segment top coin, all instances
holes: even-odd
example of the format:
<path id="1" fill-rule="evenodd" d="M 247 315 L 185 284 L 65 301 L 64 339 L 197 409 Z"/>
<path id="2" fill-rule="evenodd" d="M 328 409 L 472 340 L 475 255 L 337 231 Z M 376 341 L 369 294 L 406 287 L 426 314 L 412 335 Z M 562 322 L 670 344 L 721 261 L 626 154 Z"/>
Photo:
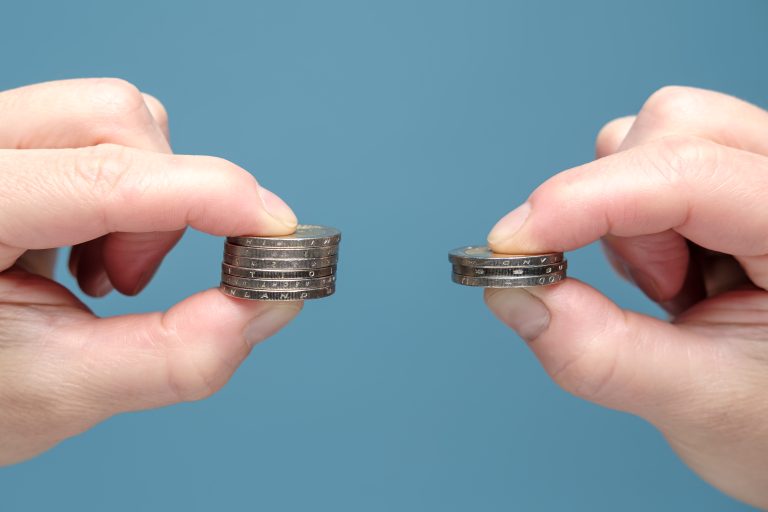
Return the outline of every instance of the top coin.
<path id="1" fill-rule="evenodd" d="M 449 260 L 456 265 L 476 267 L 529 267 L 554 264 L 563 261 L 563 252 L 529 255 L 515 255 L 494 253 L 486 246 L 467 246 L 455 249 L 449 252 Z"/>
<path id="2" fill-rule="evenodd" d="M 268 237 L 262 236 L 248 236 L 228 237 L 227 241 L 232 244 L 248 247 L 323 247 L 340 243 L 341 234 L 339 230 L 331 227 L 316 225 L 298 225 L 296 230 L 293 234 L 281 236 Z"/>

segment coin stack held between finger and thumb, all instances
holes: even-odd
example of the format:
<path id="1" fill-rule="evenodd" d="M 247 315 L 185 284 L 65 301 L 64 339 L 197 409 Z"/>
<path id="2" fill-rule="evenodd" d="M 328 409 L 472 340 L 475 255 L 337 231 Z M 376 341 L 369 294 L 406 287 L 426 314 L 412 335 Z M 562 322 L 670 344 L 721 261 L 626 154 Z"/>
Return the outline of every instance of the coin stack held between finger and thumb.
<path id="1" fill-rule="evenodd" d="M 453 264 L 452 275 L 452 281 L 461 285 L 491 288 L 512 288 L 546 286 L 559 282 L 566 278 L 567 263 L 562 252 L 533 255 L 515 255 L 495 253 L 485 246 L 469 246 L 459 248 L 449 252 L 449 261 Z"/>
<path id="2" fill-rule="evenodd" d="M 228 237 L 225 243 L 220 288 L 227 295 L 244 299 L 274 301 L 287 301 L 323 298 L 333 294 L 335 289 L 338 254 L 341 233 L 333 228 L 314 225 L 299 225 L 293 234 L 273 237 L 255 236 Z"/>

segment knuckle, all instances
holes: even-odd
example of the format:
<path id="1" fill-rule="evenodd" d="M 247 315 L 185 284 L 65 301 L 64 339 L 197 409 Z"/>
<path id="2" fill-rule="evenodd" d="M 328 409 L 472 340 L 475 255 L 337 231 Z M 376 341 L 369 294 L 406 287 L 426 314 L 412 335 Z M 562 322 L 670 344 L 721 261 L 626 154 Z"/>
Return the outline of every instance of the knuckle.
<path id="1" fill-rule="evenodd" d="M 129 192 L 125 184 L 125 179 L 132 166 L 132 153 L 127 147 L 111 144 L 100 144 L 100 145 L 77 149 L 67 154 L 72 157 L 64 160 L 62 174 L 73 189 L 76 195 L 100 204 L 104 204 L 120 199 L 119 195 Z"/>
<path id="2" fill-rule="evenodd" d="M 121 117 L 141 111 L 145 104 L 143 95 L 136 86 L 125 80 L 117 78 L 100 78 L 92 81 L 88 92 L 90 98 L 98 112 L 104 115 L 112 115 L 117 117 Z"/>
<path id="3" fill-rule="evenodd" d="M 96 118 L 100 121 L 89 123 L 87 130 L 97 142 L 122 142 L 132 132 L 145 130 L 152 122 L 152 117 L 145 102 L 144 96 L 136 86 L 124 80 L 115 78 L 102 78 L 89 81 L 87 89 L 88 109 L 90 117 Z"/>
<path id="4" fill-rule="evenodd" d="M 662 123 L 681 118 L 688 117 L 700 106 L 705 91 L 696 88 L 681 86 L 665 86 L 653 93 L 646 101 L 641 110 L 641 112 L 652 117 L 655 122 Z"/>
<path id="5" fill-rule="evenodd" d="M 554 370 L 550 372 L 552 379 L 562 388 L 575 396 L 591 401 L 600 401 L 605 392 L 611 385 L 615 373 L 616 359 L 615 354 L 588 350 L 580 354 L 576 355 Z"/>
<path id="6" fill-rule="evenodd" d="M 171 358 L 171 368 L 169 372 L 169 386 L 173 391 L 178 401 L 196 401 L 210 397 L 222 388 L 234 371 L 216 351 L 199 349 L 181 351 L 178 358 Z"/>
<path id="7" fill-rule="evenodd" d="M 562 388 L 573 395 L 587 400 L 604 404 L 610 403 L 613 395 L 621 392 L 621 387 L 627 384 L 621 381 L 626 368 L 620 368 L 621 344 L 637 339 L 633 316 L 625 314 L 620 321 L 604 322 L 600 325 L 594 325 L 594 330 L 568 342 L 572 349 L 567 355 L 554 356 L 547 370 L 554 381 Z"/>
<path id="8" fill-rule="evenodd" d="M 176 400 L 185 402 L 201 400 L 211 396 L 221 389 L 235 371 L 237 364 L 228 358 L 229 354 L 222 348 L 225 344 L 213 342 L 191 342 L 185 340 L 173 323 L 163 318 L 161 335 L 165 346 L 170 348 L 170 352 L 166 355 L 168 387 Z M 240 360 L 247 355 L 247 347 L 241 343 L 242 353 L 236 355 L 236 360 Z"/>
<path id="9" fill-rule="evenodd" d="M 650 144 L 651 153 L 649 157 L 653 169 L 668 181 L 674 183 L 689 181 L 693 179 L 705 177 L 715 170 L 720 159 L 720 151 L 717 144 L 699 137 L 687 135 L 672 135 L 661 138 Z"/>

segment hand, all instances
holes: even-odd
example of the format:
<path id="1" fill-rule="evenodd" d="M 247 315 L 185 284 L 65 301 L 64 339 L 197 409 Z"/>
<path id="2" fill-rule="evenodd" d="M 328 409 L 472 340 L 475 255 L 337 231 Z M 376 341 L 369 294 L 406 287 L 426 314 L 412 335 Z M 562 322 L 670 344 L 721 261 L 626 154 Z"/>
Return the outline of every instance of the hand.
<path id="1" fill-rule="evenodd" d="M 488 290 L 485 299 L 494 313 L 526 339 L 546 370 L 566 390 L 600 404 L 639 415 L 660 429 L 683 460 L 705 479 L 727 493 L 759 507 L 768 508 L 768 246 L 768 112 L 726 95 L 697 89 L 670 87 L 653 94 L 637 116 L 611 122 L 598 135 L 596 161 L 558 174 L 536 189 L 525 204 L 501 219 L 488 236 L 493 249 L 507 254 L 573 250 L 601 238 L 612 265 L 670 313 L 670 323 L 621 309 L 596 290 L 573 278 L 547 288 Z"/>
<path id="2" fill-rule="evenodd" d="M 162 259 L 188 226 L 216 235 L 254 234 L 275 235 L 292 233 L 297 223 L 293 212 L 276 196 L 258 185 L 251 175 L 230 162 L 212 157 L 170 155 L 166 115 L 161 103 L 125 82 L 109 78 L 45 83 L 0 93 L 0 149 L 0 172 L 0 465 L 26 459 L 114 414 L 206 397 L 221 387 L 254 345 L 280 329 L 300 310 L 301 303 L 272 304 L 234 300 L 214 289 L 191 296 L 166 312 L 98 319 L 71 292 L 50 279 L 52 257 L 39 251 L 73 244 L 70 267 L 84 292 L 102 296 L 113 288 L 132 295 L 144 288 Z"/>

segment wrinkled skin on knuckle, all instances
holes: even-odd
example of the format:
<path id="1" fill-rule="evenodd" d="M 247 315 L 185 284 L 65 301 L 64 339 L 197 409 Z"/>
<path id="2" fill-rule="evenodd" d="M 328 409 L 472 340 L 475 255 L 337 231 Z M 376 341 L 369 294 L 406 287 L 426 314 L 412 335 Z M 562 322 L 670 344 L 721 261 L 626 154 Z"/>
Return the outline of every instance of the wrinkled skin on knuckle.
<path id="1" fill-rule="evenodd" d="M 667 136 L 641 147 L 645 152 L 646 159 L 649 168 L 673 186 L 680 186 L 700 180 L 710 179 L 718 172 L 722 155 L 718 145 L 710 141 L 694 136 L 682 135 Z"/>
<path id="2" fill-rule="evenodd" d="M 66 153 L 68 157 L 62 159 L 61 168 L 61 174 L 65 179 L 74 196 L 96 205 L 129 204 L 131 196 L 142 195 L 141 182 L 130 175 L 133 167 L 134 153 L 128 148 L 113 144 L 101 144 L 101 145 L 78 149 Z"/>

